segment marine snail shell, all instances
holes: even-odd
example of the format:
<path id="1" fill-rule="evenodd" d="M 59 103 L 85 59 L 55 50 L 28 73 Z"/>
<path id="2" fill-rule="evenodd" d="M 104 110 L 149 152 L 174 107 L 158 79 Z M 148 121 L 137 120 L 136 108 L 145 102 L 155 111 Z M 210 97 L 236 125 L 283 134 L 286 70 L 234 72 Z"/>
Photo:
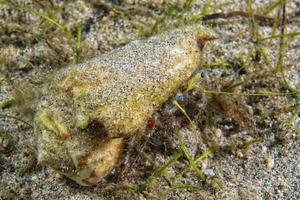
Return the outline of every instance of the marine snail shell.
<path id="1" fill-rule="evenodd" d="M 69 66 L 57 72 L 43 90 L 43 96 L 38 104 L 34 120 L 34 129 L 37 142 L 38 162 L 49 166 L 82 185 L 91 185 L 96 183 L 111 171 L 120 158 L 124 138 L 139 134 L 144 134 L 147 121 L 159 107 L 173 95 L 189 78 L 199 68 L 200 53 L 206 40 L 214 39 L 213 33 L 201 25 L 193 25 L 176 29 L 157 35 L 145 40 L 138 40 L 81 64 Z"/>

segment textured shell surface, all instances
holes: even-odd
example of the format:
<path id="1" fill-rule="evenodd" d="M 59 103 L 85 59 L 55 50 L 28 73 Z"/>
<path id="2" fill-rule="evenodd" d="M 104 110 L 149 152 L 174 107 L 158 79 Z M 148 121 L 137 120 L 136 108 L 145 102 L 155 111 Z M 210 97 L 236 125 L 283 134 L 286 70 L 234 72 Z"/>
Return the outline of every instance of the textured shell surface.
<path id="1" fill-rule="evenodd" d="M 156 110 L 173 95 L 191 76 L 199 67 L 201 46 L 202 39 L 212 37 L 213 33 L 202 25 L 194 25 L 174 29 L 146 39 L 134 41 L 124 46 L 81 64 L 67 66 L 54 74 L 51 80 L 43 89 L 43 95 L 37 107 L 34 122 L 34 130 L 37 141 L 38 162 L 51 167 L 82 185 L 91 185 L 96 183 L 111 171 L 122 156 L 121 152 L 125 138 L 144 133 L 147 122 Z"/>

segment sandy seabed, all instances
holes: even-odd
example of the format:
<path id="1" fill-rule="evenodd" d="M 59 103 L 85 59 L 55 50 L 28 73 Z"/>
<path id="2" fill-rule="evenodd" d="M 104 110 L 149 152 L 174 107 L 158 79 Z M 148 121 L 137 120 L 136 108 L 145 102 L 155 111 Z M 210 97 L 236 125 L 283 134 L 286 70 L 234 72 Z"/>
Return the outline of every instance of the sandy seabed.
<path id="1" fill-rule="evenodd" d="M 217 100 L 212 100 L 208 93 L 199 94 L 184 94 L 180 90 L 175 98 L 183 104 L 197 126 L 196 131 L 189 125 L 180 125 L 181 129 L 176 133 L 169 133 L 174 130 L 173 123 L 185 124 L 184 116 L 170 101 L 157 113 L 159 124 L 141 152 L 136 155 L 139 159 L 133 165 L 129 173 L 118 180 L 112 177 L 118 176 L 118 170 L 113 171 L 111 175 L 93 187 L 82 187 L 47 167 L 37 165 L 34 134 L 30 125 L 15 119 L 12 116 L 30 123 L 40 84 L 53 72 L 73 62 L 76 58 L 76 45 L 65 37 L 65 33 L 36 15 L 7 3 L 0 3 L 0 104 L 2 108 L 0 117 L 0 199 L 300 199 L 300 145 L 299 141 L 300 125 L 300 109 L 299 100 L 292 94 L 280 95 L 250 96 L 241 95 L 217 96 Z M 278 65 L 280 37 L 264 41 L 258 45 L 252 40 L 280 34 L 278 30 L 274 32 L 273 25 L 263 23 L 258 19 L 255 23 L 260 36 L 254 35 L 249 18 L 239 16 L 228 19 L 215 19 L 204 22 L 219 35 L 203 53 L 203 66 L 199 72 L 203 78 L 198 83 L 207 90 L 219 91 L 232 82 L 244 82 L 244 84 L 235 88 L 234 93 L 259 93 L 267 91 L 291 93 L 282 83 L 280 75 L 271 72 Z M 82 36 L 80 62 L 100 55 L 128 42 L 140 38 L 139 32 L 125 16 L 108 8 L 95 1 L 78 1 L 62 3 L 58 1 L 15 1 L 19 5 L 26 5 L 46 14 L 55 16 L 58 21 L 76 32 L 77 24 L 82 23 Z M 141 186 L 156 169 L 169 161 L 181 149 L 176 135 L 182 135 L 192 157 L 196 158 L 209 149 L 214 149 L 217 145 L 221 149 L 200 162 L 199 166 L 206 179 L 205 184 L 201 185 L 192 169 L 183 174 L 189 162 L 183 157 L 167 168 L 161 176 L 155 178 L 142 190 L 134 190 L 137 186 Z M 298 34 L 293 37 L 285 37 L 286 47 L 283 59 L 286 79 L 292 88 L 300 88 L 300 39 Z M 300 31 L 299 1 L 295 0 L 287 2 L 286 15 L 292 17 L 287 19 L 286 30 L 287 34 Z M 130 6 L 147 9 L 161 16 L 168 1 L 139 1 L 125 0 L 120 6 Z M 212 12 L 222 12 L 227 13 L 236 10 L 247 12 L 247 2 L 235 0 Z M 257 0 L 252 3 L 253 12 L 262 15 L 266 8 L 276 1 L 261 1 Z M 207 128 L 207 106 L 210 101 L 214 105 L 215 127 Z M 142 14 L 131 12 L 131 20 L 151 22 L 151 18 L 146 13 Z M 205 7 L 205 1 L 196 1 L 190 13 L 196 13 Z M 280 5 L 267 15 L 275 19 L 280 17 Z M 224 1 L 212 1 L 212 5 L 230 2 Z M 196 187 L 183 188 L 183 186 L 200 186 Z M 118 1 L 110 1 L 117 5 Z M 192 110 L 198 111 L 193 114 Z"/>

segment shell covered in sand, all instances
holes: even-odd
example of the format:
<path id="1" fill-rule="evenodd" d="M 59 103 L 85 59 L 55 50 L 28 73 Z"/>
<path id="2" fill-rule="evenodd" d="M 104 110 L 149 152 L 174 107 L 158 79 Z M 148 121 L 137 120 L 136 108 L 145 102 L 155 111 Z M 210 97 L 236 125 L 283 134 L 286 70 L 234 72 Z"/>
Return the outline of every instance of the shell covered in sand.
<path id="1" fill-rule="evenodd" d="M 199 67 L 200 53 L 206 40 L 213 38 L 211 31 L 199 25 L 195 25 L 175 29 L 155 36 L 148 39 L 135 41 L 81 64 L 69 66 L 55 73 L 50 81 L 43 90 L 43 96 L 38 104 L 34 120 L 34 129 L 37 141 L 38 162 L 51 167 L 82 185 L 91 185 L 96 183 L 111 171 L 121 157 L 121 151 L 123 147 L 124 139 L 135 135 L 144 134 L 147 122 L 154 112 L 182 86 Z"/>

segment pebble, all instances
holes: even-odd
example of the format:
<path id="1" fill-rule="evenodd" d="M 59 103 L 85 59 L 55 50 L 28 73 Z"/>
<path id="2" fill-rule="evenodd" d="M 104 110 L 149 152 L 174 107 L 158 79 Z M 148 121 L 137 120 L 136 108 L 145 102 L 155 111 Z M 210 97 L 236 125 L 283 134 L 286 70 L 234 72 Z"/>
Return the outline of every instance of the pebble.
<path id="1" fill-rule="evenodd" d="M 211 169 L 205 169 L 207 170 L 203 170 L 205 171 L 203 172 L 206 177 L 210 178 L 215 176 L 215 172 Z"/>
<path id="2" fill-rule="evenodd" d="M 271 157 L 270 157 L 266 159 L 266 164 L 268 168 L 268 169 L 272 169 L 274 166 L 274 159 Z"/>

